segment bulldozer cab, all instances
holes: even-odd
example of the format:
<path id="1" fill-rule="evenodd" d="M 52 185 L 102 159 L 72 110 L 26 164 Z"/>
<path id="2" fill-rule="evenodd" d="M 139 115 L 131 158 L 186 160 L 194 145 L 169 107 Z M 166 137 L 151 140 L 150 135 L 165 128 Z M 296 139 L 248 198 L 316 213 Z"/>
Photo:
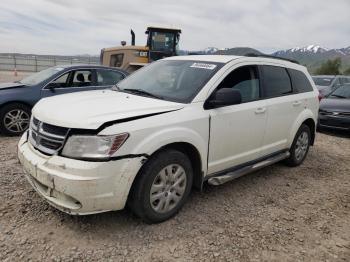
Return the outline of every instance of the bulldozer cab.
<path id="1" fill-rule="evenodd" d="M 181 30 L 179 29 L 160 28 L 152 27 L 148 27 L 146 32 L 145 32 L 148 36 L 147 41 L 147 45 L 149 48 L 148 57 L 150 62 L 151 62 L 167 57 L 171 56 L 175 56 L 177 53 Z"/>
<path id="2" fill-rule="evenodd" d="M 181 30 L 179 29 L 148 27 L 145 33 L 148 35 L 146 46 L 135 46 L 135 33 L 131 30 L 132 39 L 131 40 L 131 45 L 127 46 L 125 41 L 123 41 L 121 46 L 106 48 L 102 48 L 100 56 L 101 64 L 122 69 L 131 73 L 132 72 L 152 62 L 163 58 L 177 55 L 178 46 L 180 37 Z"/>

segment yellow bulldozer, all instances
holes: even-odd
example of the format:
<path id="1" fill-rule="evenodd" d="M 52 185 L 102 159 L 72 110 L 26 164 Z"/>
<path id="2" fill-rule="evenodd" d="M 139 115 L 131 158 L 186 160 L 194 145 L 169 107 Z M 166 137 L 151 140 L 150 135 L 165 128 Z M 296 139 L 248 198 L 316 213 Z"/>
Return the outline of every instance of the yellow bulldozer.
<path id="1" fill-rule="evenodd" d="M 127 47 L 125 41 L 121 41 L 121 46 L 107 48 L 103 48 L 101 51 L 100 60 L 101 64 L 122 69 L 130 73 L 151 62 L 167 57 L 177 55 L 178 46 L 180 38 L 181 30 L 179 29 L 168 28 L 152 27 L 148 27 L 145 33 L 147 34 L 147 42 L 146 46 L 135 46 L 135 33 L 131 29 L 131 45 Z"/>

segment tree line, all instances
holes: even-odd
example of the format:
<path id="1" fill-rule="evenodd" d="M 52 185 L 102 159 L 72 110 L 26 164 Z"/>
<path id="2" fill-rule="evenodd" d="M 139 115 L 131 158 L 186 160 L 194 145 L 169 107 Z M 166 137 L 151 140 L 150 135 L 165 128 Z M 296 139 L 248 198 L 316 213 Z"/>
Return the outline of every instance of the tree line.
<path id="1" fill-rule="evenodd" d="M 341 67 L 342 63 L 341 58 L 337 57 L 339 58 L 331 59 L 327 60 L 326 62 L 322 63 L 320 67 L 315 70 L 315 74 L 318 75 L 350 75 L 350 67 L 349 67 L 343 71 L 341 71 Z"/>

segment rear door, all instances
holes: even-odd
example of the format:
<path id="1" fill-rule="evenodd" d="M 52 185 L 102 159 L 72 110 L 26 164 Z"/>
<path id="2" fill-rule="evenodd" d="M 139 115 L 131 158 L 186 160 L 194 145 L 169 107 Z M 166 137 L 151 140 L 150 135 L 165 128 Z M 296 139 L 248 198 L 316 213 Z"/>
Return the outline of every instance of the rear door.
<path id="1" fill-rule="evenodd" d="M 208 110 L 210 117 L 210 135 L 208 165 L 208 175 L 231 168 L 259 158 L 261 154 L 260 148 L 264 137 L 266 121 L 267 117 L 266 113 L 266 102 L 261 99 L 260 81 L 257 66 L 253 65 L 246 65 L 232 70 L 222 81 L 216 89 L 225 88 L 233 88 L 239 90 L 242 96 L 242 103 Z"/>
<path id="2" fill-rule="evenodd" d="M 80 69 L 76 70 L 72 70 L 63 74 L 52 81 L 43 88 L 42 93 L 42 97 L 46 97 L 76 92 L 94 90 L 97 88 L 96 79 L 96 73 L 94 69 Z"/>
<path id="3" fill-rule="evenodd" d="M 267 104 L 267 113 L 268 115 L 265 135 L 263 140 L 262 155 L 265 156 L 284 150 L 288 149 L 288 140 L 291 128 L 297 118 L 302 111 L 305 103 L 293 88 L 290 76 L 286 68 L 278 66 L 268 65 L 263 65 L 259 67 L 263 78 L 263 96 Z"/>

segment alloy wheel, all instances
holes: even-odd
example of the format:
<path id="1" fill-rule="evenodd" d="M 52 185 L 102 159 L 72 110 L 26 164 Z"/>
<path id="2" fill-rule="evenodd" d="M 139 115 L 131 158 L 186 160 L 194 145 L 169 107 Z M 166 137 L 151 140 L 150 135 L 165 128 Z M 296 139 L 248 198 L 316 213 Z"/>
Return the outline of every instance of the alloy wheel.
<path id="1" fill-rule="evenodd" d="M 151 208 L 158 213 L 165 213 L 170 211 L 176 207 L 183 197 L 186 189 L 187 181 L 187 177 L 184 168 L 177 164 L 172 164 L 167 166 L 160 171 L 155 178 L 151 187 L 150 194 L 150 198 Z"/>
<path id="2" fill-rule="evenodd" d="M 29 126 L 29 123 L 30 117 L 28 113 L 20 109 L 15 109 L 6 113 L 4 117 L 4 125 L 6 129 L 12 132 L 17 133 L 21 133 L 26 130 Z"/>
<path id="3" fill-rule="evenodd" d="M 298 161 L 300 161 L 302 159 L 303 159 L 307 152 L 309 145 L 309 137 L 307 132 L 303 131 L 299 136 L 296 143 L 295 152 L 295 156 L 297 160 Z"/>

